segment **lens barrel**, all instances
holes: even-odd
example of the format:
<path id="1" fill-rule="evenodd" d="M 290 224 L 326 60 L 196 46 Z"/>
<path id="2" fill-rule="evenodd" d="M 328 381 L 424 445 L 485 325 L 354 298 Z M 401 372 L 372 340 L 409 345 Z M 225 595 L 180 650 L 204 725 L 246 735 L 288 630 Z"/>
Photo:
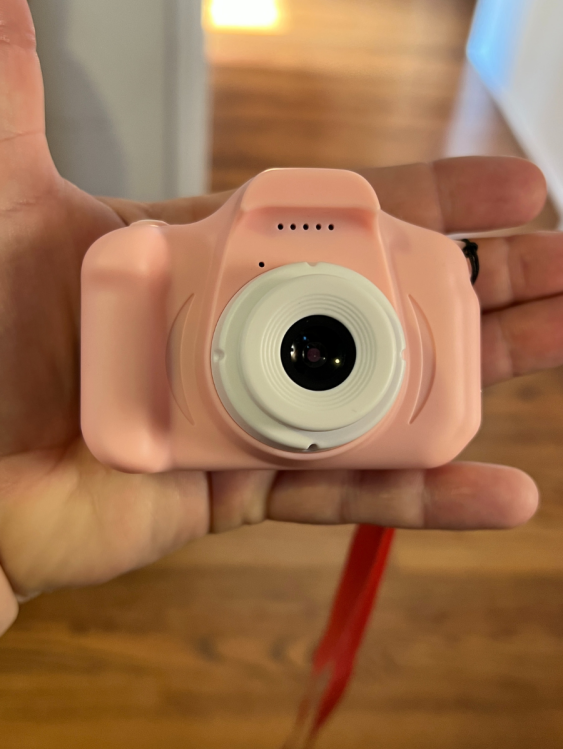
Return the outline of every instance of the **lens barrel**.
<path id="1" fill-rule="evenodd" d="M 231 417 L 248 434 L 267 445 L 288 451 L 310 451 L 313 444 L 315 453 L 347 444 L 367 433 L 384 417 L 395 401 L 402 385 L 406 364 L 403 356 L 405 337 L 398 315 L 381 290 L 370 280 L 351 269 L 327 263 L 300 262 L 277 267 L 254 278 L 231 299 L 218 321 L 211 349 L 211 360 L 214 383 L 220 399 Z"/>

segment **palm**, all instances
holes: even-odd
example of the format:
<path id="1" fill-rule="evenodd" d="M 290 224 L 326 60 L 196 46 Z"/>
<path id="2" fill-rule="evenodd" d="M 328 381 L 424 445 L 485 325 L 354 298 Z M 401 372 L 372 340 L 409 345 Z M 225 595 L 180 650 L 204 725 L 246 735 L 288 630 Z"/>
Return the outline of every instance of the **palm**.
<path id="1" fill-rule="evenodd" d="M 373 522 L 405 526 L 464 527 L 504 527 L 524 521 L 535 509 L 537 498 L 532 482 L 517 470 L 458 463 L 435 471 L 304 473 L 243 472 L 207 477 L 198 472 L 176 472 L 160 476 L 127 476 L 99 465 L 87 450 L 80 436 L 78 377 L 80 267 L 84 254 L 95 238 L 147 214 L 173 222 L 184 222 L 212 211 L 221 201 L 221 196 L 142 207 L 122 201 L 97 201 L 61 179 L 50 158 L 44 136 L 41 76 L 30 37 L 31 25 L 25 0 L 0 0 L 0 16 L 4 36 L 12 41 L 0 50 L 0 313 L 0 560 L 14 591 L 23 595 L 55 587 L 100 581 L 149 561 L 210 530 L 223 530 L 268 518 L 311 522 Z M 554 333 L 561 327 L 563 276 L 563 244 L 557 234 L 491 241 L 483 254 L 484 274 L 479 286 L 483 306 L 484 376 L 486 383 L 563 362 L 563 340 Z M 540 209 L 545 194 L 543 180 L 535 167 L 517 160 L 466 159 L 364 172 L 378 192 L 383 208 L 403 218 L 446 231 L 486 229 L 525 222 Z M 543 259 L 526 275 L 526 257 L 536 248 Z M 0 632 L 2 628 L 2 596 L 9 596 L 5 578 L 0 578 Z"/>
<path id="2" fill-rule="evenodd" d="M 123 223 L 114 211 L 62 180 L 55 171 L 41 135 L 21 136 L 5 142 L 0 157 L 0 168 L 9 160 L 18 160 L 18 173 L 3 192 L 0 236 L 4 237 L 0 262 L 0 301 L 4 322 L 0 344 L 0 387 L 3 395 L 0 407 L 0 474 L 4 490 L 1 497 L 2 529 L 0 536 L 5 570 L 22 592 L 58 584 L 100 579 L 112 574 L 135 560 L 125 561 L 144 532 L 139 526 L 132 531 L 133 515 L 124 511 L 127 494 L 139 496 L 134 483 L 145 485 L 146 481 L 103 470 L 90 456 L 81 442 L 78 413 L 79 281 L 81 259 L 93 240 Z M 23 550 L 18 539 L 27 538 L 34 549 L 33 561 Z M 141 524 L 140 512 L 151 512 L 141 496 L 135 516 Z M 128 543 L 112 550 L 112 539 L 128 539 Z M 68 569 L 68 557 L 73 553 L 79 568 Z M 115 503 L 108 499 L 113 494 L 117 495 Z"/>

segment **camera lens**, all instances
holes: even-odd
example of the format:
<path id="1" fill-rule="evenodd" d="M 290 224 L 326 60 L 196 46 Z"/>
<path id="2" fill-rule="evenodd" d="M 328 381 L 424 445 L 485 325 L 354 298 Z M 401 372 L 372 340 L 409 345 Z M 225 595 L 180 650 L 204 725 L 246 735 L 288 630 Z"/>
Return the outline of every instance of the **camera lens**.
<path id="1" fill-rule="evenodd" d="M 281 349 L 281 359 L 285 371 L 293 382 L 305 389 L 313 391 L 324 391 L 332 389 L 343 383 L 350 375 L 354 367 L 356 359 L 356 348 L 354 340 L 348 329 L 340 322 L 330 317 L 322 315 L 315 315 L 303 318 L 290 327 L 283 339 Z"/>

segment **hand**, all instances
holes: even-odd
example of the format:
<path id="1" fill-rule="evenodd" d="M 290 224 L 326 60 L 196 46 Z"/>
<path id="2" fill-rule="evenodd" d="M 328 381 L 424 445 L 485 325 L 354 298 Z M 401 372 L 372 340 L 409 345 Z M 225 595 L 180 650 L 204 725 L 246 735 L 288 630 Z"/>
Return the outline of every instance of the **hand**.
<path id="1" fill-rule="evenodd" d="M 0 0 L 0 284 L 0 563 L 0 630 L 5 629 L 17 614 L 16 596 L 23 598 L 53 588 L 97 583 L 154 560 L 211 531 L 223 531 L 267 518 L 312 523 L 375 523 L 406 527 L 460 528 L 503 528 L 525 522 L 537 507 L 537 491 L 531 479 L 517 470 L 499 466 L 457 463 L 431 471 L 335 472 L 276 473 L 271 471 L 228 473 L 176 472 L 158 476 L 124 475 L 100 465 L 86 449 L 79 430 L 79 366 L 80 266 L 87 248 L 101 235 L 143 217 L 159 218 L 172 223 L 186 223 L 210 214 L 226 199 L 225 195 L 148 205 L 92 198 L 61 178 L 52 163 L 45 139 L 41 72 L 35 53 L 32 24 L 25 0 Z M 481 242 L 482 274 L 478 288 L 483 306 L 484 384 L 563 363 L 563 238 L 551 233 Z M 539 170 L 523 160 L 466 158 L 364 172 L 377 191 L 384 209 L 406 220 L 446 232 L 483 230 L 525 223 L 537 214 L 545 200 L 545 183 Z"/>

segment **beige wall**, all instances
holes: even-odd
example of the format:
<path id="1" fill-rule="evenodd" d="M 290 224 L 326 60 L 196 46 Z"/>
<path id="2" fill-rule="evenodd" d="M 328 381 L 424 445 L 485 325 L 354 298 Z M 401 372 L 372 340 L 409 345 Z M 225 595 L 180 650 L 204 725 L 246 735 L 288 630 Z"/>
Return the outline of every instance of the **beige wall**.
<path id="1" fill-rule="evenodd" d="M 524 149 L 542 168 L 546 174 L 554 201 L 563 215 L 563 0 L 479 0 L 471 38 L 468 47 L 468 53 L 471 61 L 496 99 Z"/>
<path id="2" fill-rule="evenodd" d="M 37 29 L 39 54 L 44 72 L 46 91 L 47 132 L 54 159 L 63 175 L 93 193 L 124 196 L 132 199 L 151 200 L 202 192 L 207 183 L 207 122 L 206 77 L 199 0 L 37 0 L 29 0 Z"/>

